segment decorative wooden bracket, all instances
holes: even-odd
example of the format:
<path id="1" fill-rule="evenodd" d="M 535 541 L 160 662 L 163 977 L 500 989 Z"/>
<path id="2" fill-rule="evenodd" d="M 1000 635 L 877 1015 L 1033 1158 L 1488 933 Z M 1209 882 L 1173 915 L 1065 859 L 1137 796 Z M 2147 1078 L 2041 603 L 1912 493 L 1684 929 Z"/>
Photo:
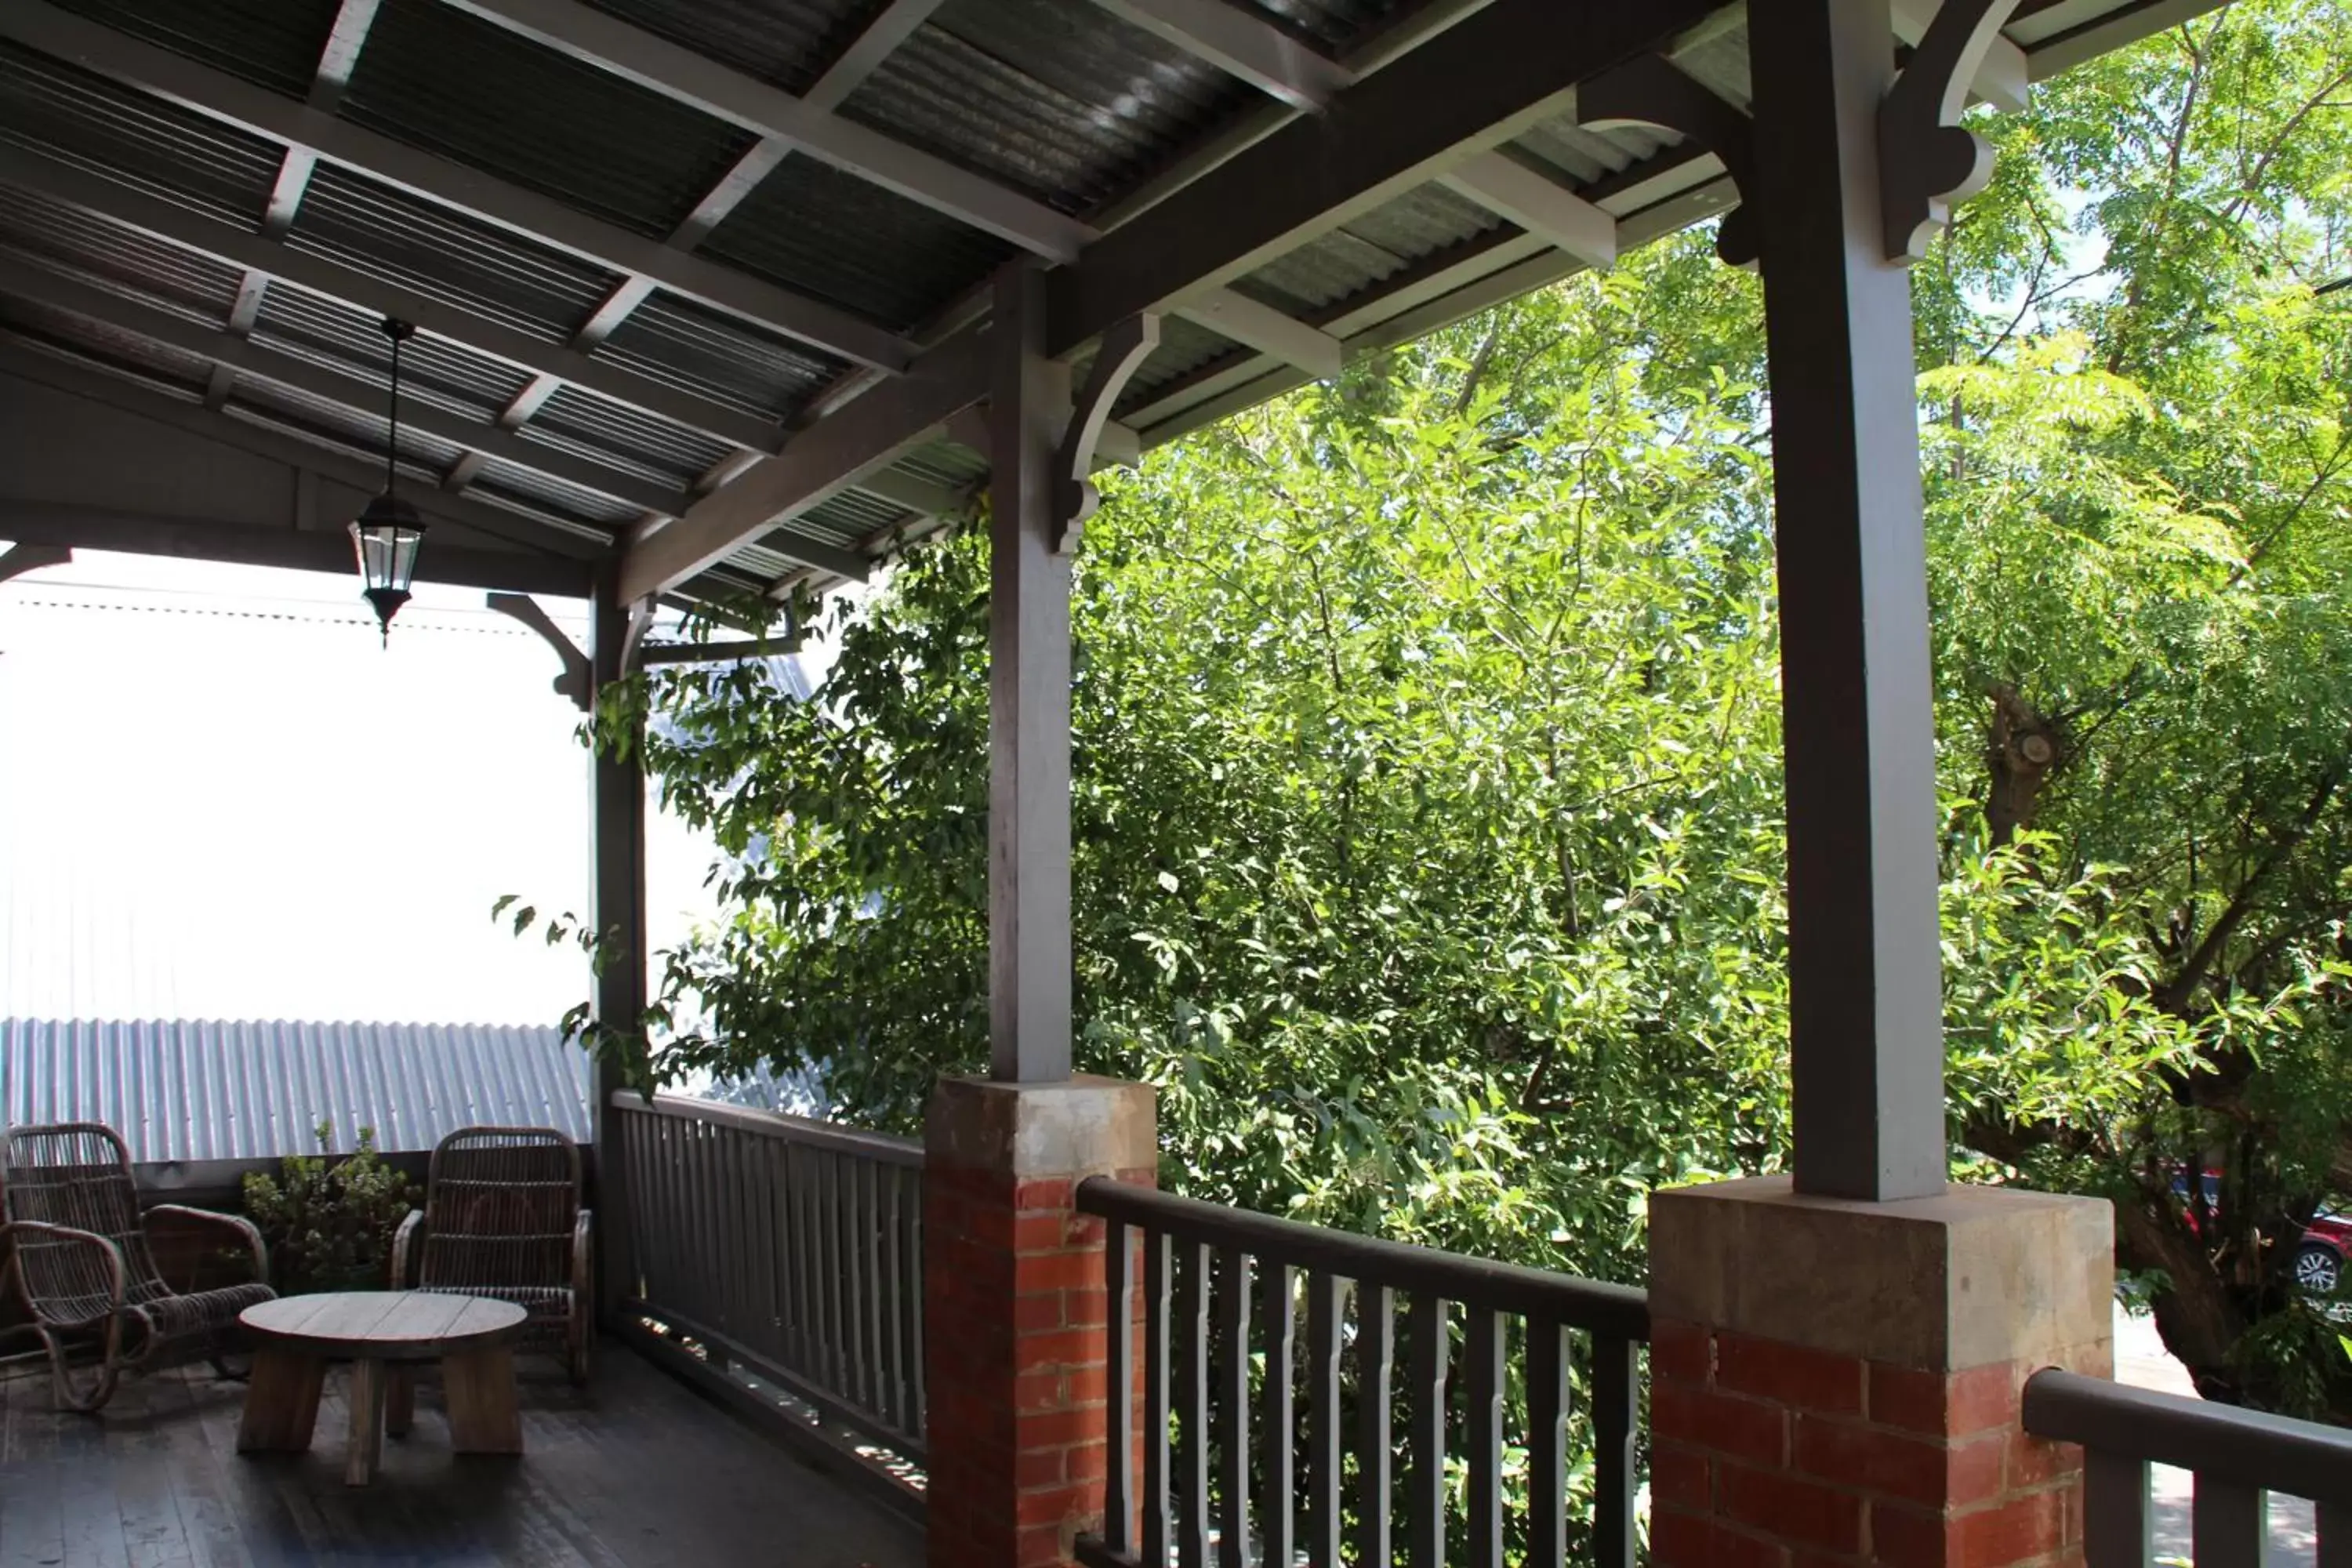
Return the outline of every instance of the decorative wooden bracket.
<path id="1" fill-rule="evenodd" d="M 556 693 L 566 697 L 583 713 L 593 708 L 592 671 L 588 657 L 555 625 L 535 600 L 525 595 L 493 592 L 487 595 L 488 607 L 517 621 L 534 631 L 555 650 L 563 666 L 563 671 L 551 685 Z"/>
<path id="2" fill-rule="evenodd" d="M 1085 383 L 1076 396 L 1069 424 L 1054 461 L 1055 532 L 1052 546 L 1055 553 L 1066 553 L 1074 547 L 1081 529 L 1099 505 L 1099 497 L 1090 479 L 1098 444 L 1117 400 L 1133 374 L 1160 343 L 1160 317 L 1148 311 L 1121 321 L 1104 333 Z"/>
<path id="3" fill-rule="evenodd" d="M 71 548 L 20 543 L 0 554 L 0 583 L 30 572 L 50 566 L 70 563 L 74 556 Z"/>
<path id="4" fill-rule="evenodd" d="M 1749 205 L 1757 197 L 1752 126 L 1747 114 L 1661 56 L 1652 54 L 1633 58 L 1580 85 L 1576 100 L 1579 122 L 1591 128 L 1639 125 L 1663 127 L 1694 142 L 1721 161 L 1738 191 L 1742 205 L 1726 216 L 1718 231 L 1717 255 L 1728 265 L 1744 268 L 1757 264 L 1760 247 Z"/>
<path id="5" fill-rule="evenodd" d="M 2021 0 L 1945 0 L 1880 108 L 1878 132 L 1882 216 L 1885 258 L 1892 261 L 1916 260 L 1948 219 L 1950 205 L 1979 193 L 1990 179 L 1993 159 L 1990 143 L 1958 122 L 1972 82 Z"/>
<path id="6" fill-rule="evenodd" d="M 618 664 L 619 672 L 625 678 L 638 671 L 644 663 L 644 641 L 654 622 L 658 602 L 655 596 L 648 596 L 630 605 L 628 610 Z"/>

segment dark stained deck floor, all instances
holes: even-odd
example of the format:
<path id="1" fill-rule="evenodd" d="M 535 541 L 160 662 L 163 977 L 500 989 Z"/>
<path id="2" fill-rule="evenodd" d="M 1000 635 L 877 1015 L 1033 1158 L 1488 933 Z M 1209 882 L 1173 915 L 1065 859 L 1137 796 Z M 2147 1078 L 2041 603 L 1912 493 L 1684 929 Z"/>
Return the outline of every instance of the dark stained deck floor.
<path id="1" fill-rule="evenodd" d="M 0 1568 L 307 1568 L 310 1564 L 516 1565 L 520 1568 L 699 1568 L 789 1564 L 795 1568 L 917 1568 L 924 1556 L 920 1531 L 639 1357 L 606 1341 L 590 1390 L 575 1392 L 548 1362 L 523 1359 L 524 1456 L 453 1458 L 435 1384 L 422 1389 L 414 1432 L 386 1445 L 383 1472 L 372 1488 L 348 1489 L 341 1479 L 346 1415 L 340 1372 L 331 1373 L 310 1454 L 242 1458 L 234 1449 L 243 1389 L 200 1368 L 129 1382 L 99 1419 L 54 1412 L 45 1369 L 0 1378 Z"/>

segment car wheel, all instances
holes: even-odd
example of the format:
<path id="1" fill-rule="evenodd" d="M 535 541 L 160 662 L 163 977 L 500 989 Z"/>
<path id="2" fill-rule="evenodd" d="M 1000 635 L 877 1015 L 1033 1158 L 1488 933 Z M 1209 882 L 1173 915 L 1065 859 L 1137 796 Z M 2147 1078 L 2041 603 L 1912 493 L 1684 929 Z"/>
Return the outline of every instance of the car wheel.
<path id="1" fill-rule="evenodd" d="M 2294 1256 L 2294 1272 L 2297 1285 L 2312 1294 L 2333 1295 L 2340 1283 L 2342 1261 L 2338 1254 L 2330 1247 L 2315 1243 L 2305 1243 Z"/>

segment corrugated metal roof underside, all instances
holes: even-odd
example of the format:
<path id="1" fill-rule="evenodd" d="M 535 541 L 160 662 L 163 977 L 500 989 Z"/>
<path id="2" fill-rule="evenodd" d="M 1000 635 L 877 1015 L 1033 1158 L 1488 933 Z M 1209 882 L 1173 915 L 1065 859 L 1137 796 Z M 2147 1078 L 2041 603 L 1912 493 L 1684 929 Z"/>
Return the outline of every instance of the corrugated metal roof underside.
<path id="1" fill-rule="evenodd" d="M 919 479 L 952 488 L 969 487 L 986 478 L 991 464 L 982 455 L 961 444 L 942 439 L 918 449 L 893 465 L 894 470 Z"/>
<path id="2" fill-rule="evenodd" d="M 335 1150 L 352 1150 L 362 1127 L 373 1129 L 379 1148 L 396 1152 L 429 1151 L 444 1135 L 471 1124 L 547 1125 L 587 1142 L 593 1063 L 553 1028 L 338 1023 L 170 1021 L 73 1022 L 10 1019 L 0 1023 L 0 1114 L 12 1126 L 75 1120 L 101 1121 L 122 1134 L 135 1163 L 154 1163 L 267 1159 L 316 1150 L 315 1127 L 327 1121 Z"/>
<path id="3" fill-rule="evenodd" d="M 1415 8 L 1408 0 L 1239 0 L 1244 6 L 1261 13 L 1297 36 L 1334 55 L 1344 55 L 1353 45 L 1383 27 L 1390 19 Z"/>
<path id="4" fill-rule="evenodd" d="M 1012 254 L 1010 245 L 810 156 L 786 158 L 701 245 L 701 253 L 789 289 L 817 297 L 900 331 L 914 328 L 972 286 Z"/>
<path id="5" fill-rule="evenodd" d="M 13 188 L 0 185 L 0 247 L 57 270 L 67 271 L 145 299 L 182 307 L 217 326 L 226 320 L 243 277 L 239 269 L 111 222 Z"/>
<path id="6" fill-rule="evenodd" d="M 567 342 L 622 279 L 614 273 L 344 170 L 321 163 L 314 173 L 288 241 L 289 245 L 552 343 Z"/>
<path id="7" fill-rule="evenodd" d="M 493 174 L 653 237 L 666 237 L 757 139 L 749 132 L 436 0 L 383 0 L 337 112 L 354 122 Z"/>
<path id="8" fill-rule="evenodd" d="M 662 384 L 718 401 L 755 416 L 781 420 L 798 411 L 815 392 L 829 384 L 846 369 L 847 363 L 673 295 L 657 291 L 637 307 L 597 350 L 595 354 Z"/>
<path id="9" fill-rule="evenodd" d="M 293 97 L 306 95 L 340 9 L 338 0 L 58 0 L 59 6 L 194 59 Z"/>
<path id="10" fill-rule="evenodd" d="M 257 226 L 283 161 L 283 147 L 5 41 L 0 41 L 0 139 L 54 154 L 84 168 L 199 213 L 231 223 Z"/>
<path id="11" fill-rule="evenodd" d="M 587 0 L 594 7 L 798 95 L 805 93 L 821 73 L 854 39 L 887 0 Z"/>
<path id="12" fill-rule="evenodd" d="M 390 346 L 377 316 L 328 298 L 277 281 L 265 289 L 254 336 L 340 363 L 342 368 L 365 367 L 372 379 L 389 384 Z M 422 331 L 408 340 L 401 351 L 404 396 L 412 384 L 434 402 L 487 422 L 507 406 L 533 378 L 509 363 Z"/>
<path id="13" fill-rule="evenodd" d="M 109 366 L 135 373 L 141 376 L 183 391 L 202 388 L 210 377 L 210 363 L 194 354 L 47 306 L 0 296 L 0 321 L 41 344 L 94 359 Z"/>
<path id="14" fill-rule="evenodd" d="M 896 526 L 907 514 L 907 508 L 861 490 L 847 489 L 827 499 L 824 502 L 794 518 L 790 525 L 795 531 L 851 549 Z"/>
<path id="15" fill-rule="evenodd" d="M 525 433 L 610 463 L 614 453 L 624 455 L 649 479 L 683 489 L 737 448 L 677 423 L 567 384 L 551 395 L 523 428 Z"/>
<path id="16" fill-rule="evenodd" d="M 1180 150 L 1254 100 L 1254 89 L 1097 6 L 1050 0 L 950 0 L 841 106 L 843 115 L 905 140 L 1070 213 L 1085 211 L 1129 189 Z"/>

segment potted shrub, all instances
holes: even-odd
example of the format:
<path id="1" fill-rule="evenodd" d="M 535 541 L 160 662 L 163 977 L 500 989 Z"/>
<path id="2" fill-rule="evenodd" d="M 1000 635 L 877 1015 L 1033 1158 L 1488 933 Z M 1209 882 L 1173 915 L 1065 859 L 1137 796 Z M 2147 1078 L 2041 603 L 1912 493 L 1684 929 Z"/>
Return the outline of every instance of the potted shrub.
<path id="1" fill-rule="evenodd" d="M 321 1121 L 315 1130 L 320 1153 L 286 1155 L 278 1176 L 257 1171 L 244 1177 L 245 1209 L 268 1241 L 275 1285 L 281 1294 L 383 1289 L 392 1236 L 415 1202 L 409 1181 L 377 1156 L 373 1128 L 361 1128 L 355 1151 L 346 1158 L 334 1158 L 331 1123 Z"/>

